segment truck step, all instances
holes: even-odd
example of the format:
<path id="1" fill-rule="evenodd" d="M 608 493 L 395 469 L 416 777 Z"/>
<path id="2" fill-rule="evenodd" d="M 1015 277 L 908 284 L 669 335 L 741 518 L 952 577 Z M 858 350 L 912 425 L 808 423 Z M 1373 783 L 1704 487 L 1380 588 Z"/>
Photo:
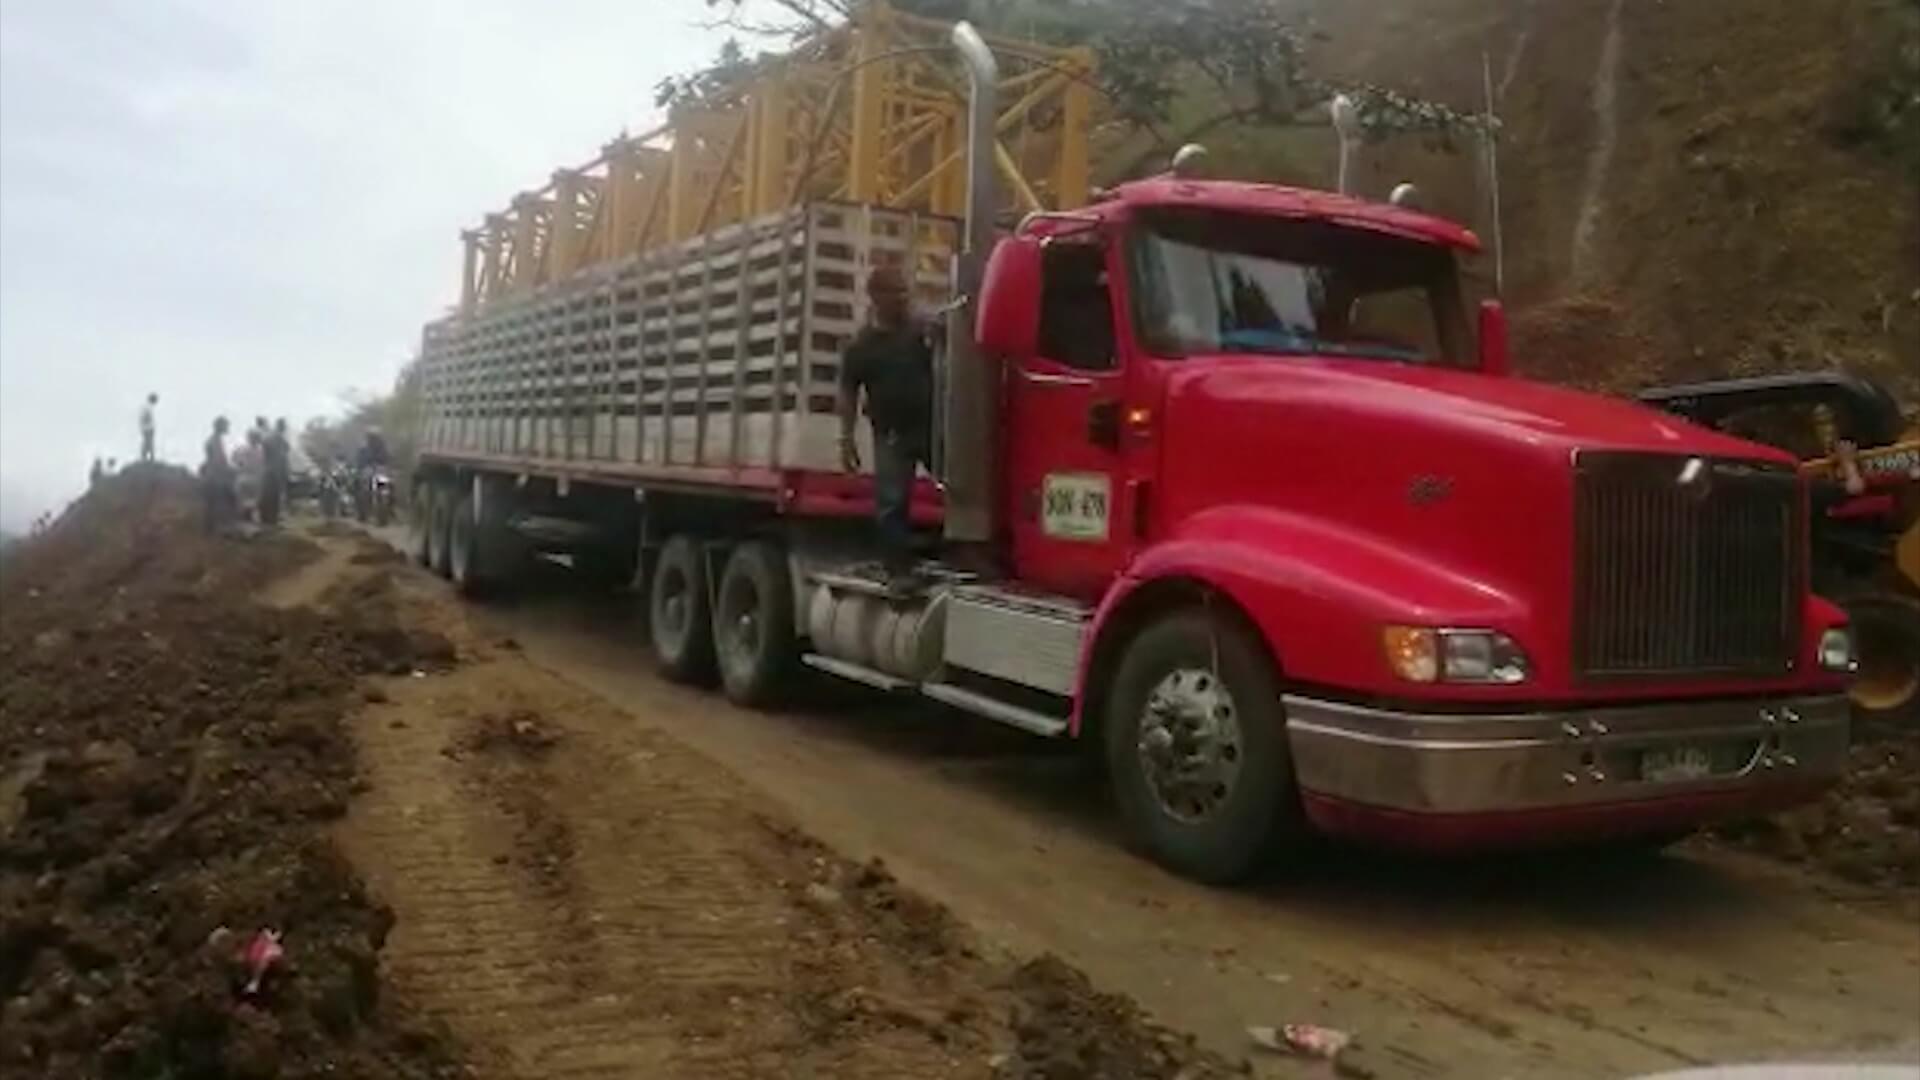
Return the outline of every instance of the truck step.
<path id="1" fill-rule="evenodd" d="M 1064 719 L 1015 705 L 983 693 L 946 683 L 931 683 L 920 686 L 921 694 L 931 699 L 979 716 L 1015 727 L 1043 737 L 1058 737 L 1066 732 L 1069 723 Z"/>
<path id="2" fill-rule="evenodd" d="M 884 570 L 879 563 L 859 563 L 830 570 L 817 571 L 808 576 L 812 582 L 839 591 L 894 598 Z M 922 592 L 940 587 L 964 585 L 977 581 L 977 575 L 938 563 L 922 562 L 915 569 L 924 586 Z"/>
<path id="3" fill-rule="evenodd" d="M 806 653 L 801 656 L 803 664 L 822 672 L 892 693 L 906 692 L 913 689 L 912 683 L 869 667 L 816 653 Z"/>

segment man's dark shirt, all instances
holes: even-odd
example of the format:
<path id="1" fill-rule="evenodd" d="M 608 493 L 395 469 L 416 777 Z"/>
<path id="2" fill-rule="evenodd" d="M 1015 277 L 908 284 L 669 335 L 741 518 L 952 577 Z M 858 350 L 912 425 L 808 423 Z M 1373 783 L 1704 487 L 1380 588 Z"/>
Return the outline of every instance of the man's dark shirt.
<path id="1" fill-rule="evenodd" d="M 201 472 L 201 477 L 211 483 L 231 482 L 232 470 L 224 446 L 222 437 L 216 434 L 208 437 L 203 447 L 204 456 Z"/>
<path id="2" fill-rule="evenodd" d="M 906 439 L 924 441 L 931 432 L 933 357 L 926 324 L 910 318 L 903 326 L 889 329 L 871 325 L 861 331 L 849 345 L 842 360 L 841 387 L 852 395 L 865 388 L 868 404 L 868 412 L 876 437 L 899 436 Z"/>
<path id="3" fill-rule="evenodd" d="M 264 455 L 266 470 L 269 476 L 283 481 L 288 475 L 290 462 L 290 449 L 288 441 L 276 431 L 266 439 L 264 445 Z"/>

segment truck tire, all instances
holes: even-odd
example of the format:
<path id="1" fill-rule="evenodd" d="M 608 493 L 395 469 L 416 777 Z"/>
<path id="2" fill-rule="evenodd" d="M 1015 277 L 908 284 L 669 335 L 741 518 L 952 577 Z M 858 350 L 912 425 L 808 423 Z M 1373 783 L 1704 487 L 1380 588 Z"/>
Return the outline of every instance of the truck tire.
<path id="1" fill-rule="evenodd" d="M 480 530 L 471 493 L 466 493 L 459 498 L 449 519 L 448 528 L 448 575 L 459 594 L 470 598 L 479 596 L 484 590 L 485 583 L 482 559 Z"/>
<path id="2" fill-rule="evenodd" d="M 411 511 L 409 515 L 408 554 L 417 565 L 425 567 L 431 564 L 430 533 L 431 529 L 432 487 L 431 483 L 419 483 L 414 488 Z"/>
<path id="3" fill-rule="evenodd" d="M 450 530 L 455 508 L 455 491 L 452 484 L 442 482 L 431 485 L 431 501 L 428 544 L 430 568 L 442 577 L 450 576 Z"/>
<path id="4" fill-rule="evenodd" d="M 710 615 L 709 592 L 703 552 L 693 538 L 683 533 L 670 538 L 657 557 L 648 593 L 649 631 L 655 656 L 662 671 L 672 680 L 693 685 L 710 685 L 716 671 Z"/>
<path id="5" fill-rule="evenodd" d="M 757 707 L 775 702 L 797 662 L 798 652 L 795 625 L 794 597 L 785 554 L 776 543 L 757 539 L 737 546 L 728 559 L 714 595 L 713 644 L 722 687 L 728 698 L 738 704 Z"/>
<path id="6" fill-rule="evenodd" d="M 1119 662 L 1102 727 L 1106 761 L 1117 807 L 1132 839 L 1159 863 L 1180 874 L 1212 885 L 1243 880 L 1280 846 L 1302 840 L 1308 831 L 1294 781 L 1277 673 L 1261 641 L 1237 623 L 1200 609 L 1174 611 L 1150 624 L 1127 645 Z"/>
<path id="7" fill-rule="evenodd" d="M 1853 627 L 1859 670 L 1850 690 L 1853 704 L 1861 720 L 1875 726 L 1909 724 L 1920 720 L 1920 600 L 1890 591 L 1862 590 L 1838 598 Z"/>

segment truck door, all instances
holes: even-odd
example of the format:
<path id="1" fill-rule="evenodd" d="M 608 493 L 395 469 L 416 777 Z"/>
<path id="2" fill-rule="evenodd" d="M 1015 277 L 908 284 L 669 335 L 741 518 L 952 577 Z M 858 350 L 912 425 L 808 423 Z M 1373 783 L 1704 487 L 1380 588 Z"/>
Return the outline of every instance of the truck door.
<path id="1" fill-rule="evenodd" d="M 1043 251 L 1040 325 L 1037 355 L 1012 361 L 1007 374 L 1007 486 L 1013 557 L 1017 576 L 1036 587 L 1090 599 L 1097 596 L 1125 565 L 1131 541 L 1129 498 L 1121 452 L 1124 380 L 1119 363 L 1105 249 L 1098 242 L 1053 241 Z"/>

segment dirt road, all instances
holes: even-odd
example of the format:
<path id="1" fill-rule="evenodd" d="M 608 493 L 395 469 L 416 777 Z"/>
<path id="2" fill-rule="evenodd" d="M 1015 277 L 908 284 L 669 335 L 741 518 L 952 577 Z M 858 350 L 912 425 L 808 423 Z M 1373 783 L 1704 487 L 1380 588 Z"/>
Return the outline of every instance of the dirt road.
<path id="1" fill-rule="evenodd" d="M 820 687 L 807 707 L 783 714 L 750 713 L 655 679 L 618 598 L 590 597 L 556 579 L 472 617 L 510 638 L 546 671 L 611 703 L 591 720 L 632 738 L 668 735 L 723 764 L 823 840 L 858 860 L 881 856 L 906 885 L 941 900 L 966 922 L 1016 953 L 1058 952 L 1105 987 L 1133 995 L 1163 1021 L 1226 1053 L 1244 1053 L 1246 1026 L 1310 1020 L 1363 1033 L 1362 1066 L 1381 1076 L 1617 1076 L 1702 1062 L 1859 1054 L 1909 1061 L 1920 1051 L 1920 938 L 1910 899 L 1839 895 L 1838 887 L 1756 860 L 1700 849 L 1637 865 L 1564 858 L 1426 864 L 1335 849 L 1245 891 L 1212 891 L 1172 878 L 1127 853 L 1111 830 L 1097 788 L 1070 755 L 950 713 L 880 702 L 867 694 Z M 618 801 L 582 809 L 582 827 L 620 830 Z"/>
<path id="2" fill-rule="evenodd" d="M 1097 993 L 1078 972 L 1054 959 L 1028 960 L 985 944 L 938 903 L 901 887 L 881 862 L 850 862 L 794 825 L 780 807 L 717 763 L 529 661 L 483 619 L 471 619 L 438 582 L 401 565 L 398 555 L 350 538 L 325 537 L 326 555 L 268 592 L 268 603 L 338 610 L 362 596 L 390 597 L 408 631 L 452 642 L 454 663 L 368 681 L 353 727 L 366 782 L 336 839 L 397 919 L 383 961 L 397 989 L 447 1026 L 484 1077 L 654 1077 L 1130 1077 L 1197 1080 L 1231 1075 L 1233 1066 L 1144 1021 L 1130 1001 Z"/>

